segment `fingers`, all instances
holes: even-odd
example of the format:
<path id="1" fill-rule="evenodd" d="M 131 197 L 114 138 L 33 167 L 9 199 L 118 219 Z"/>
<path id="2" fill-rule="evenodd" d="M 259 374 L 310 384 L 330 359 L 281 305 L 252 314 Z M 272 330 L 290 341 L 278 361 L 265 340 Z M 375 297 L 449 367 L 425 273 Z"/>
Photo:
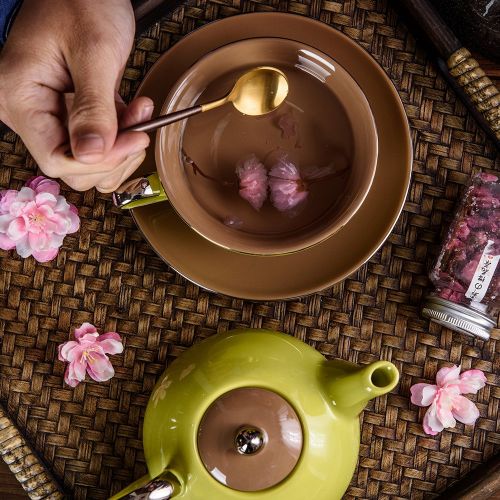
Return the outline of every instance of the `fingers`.
<path id="1" fill-rule="evenodd" d="M 18 106 L 2 118 L 7 118 L 12 128 L 22 136 L 26 145 L 43 172 L 50 177 L 60 177 L 76 190 L 84 191 L 98 185 L 102 192 L 112 191 L 122 183 L 143 161 L 144 153 L 150 142 L 149 136 L 141 132 L 129 132 L 119 134 L 110 151 L 100 163 L 83 164 L 73 157 L 66 156 L 68 135 L 65 125 L 66 107 L 65 102 L 71 102 L 71 95 L 63 95 L 47 87 L 34 85 L 17 89 L 23 96 Z M 115 115 L 120 114 L 120 121 L 127 126 L 150 119 L 153 110 L 152 101 L 148 98 L 137 98 L 128 107 L 122 102 L 116 102 Z"/>
<path id="2" fill-rule="evenodd" d="M 74 99 L 73 106 L 70 111 L 68 124 L 73 155 L 77 161 L 87 164 L 95 164 L 101 162 L 111 150 L 115 141 L 118 127 L 115 103 L 115 85 L 120 76 L 121 68 L 114 60 L 112 51 L 103 50 L 101 54 L 97 52 L 97 44 L 94 51 L 87 51 L 88 47 L 82 45 L 81 49 L 76 50 L 70 54 L 67 62 L 74 86 Z"/>
<path id="3" fill-rule="evenodd" d="M 106 193 L 110 193 L 117 190 L 139 167 L 143 162 L 146 156 L 146 152 L 142 152 L 129 159 L 129 160 L 126 164 L 122 166 L 121 170 L 116 177 L 111 177 L 103 180 L 96 184 L 96 188 L 99 192 Z"/>
<path id="4" fill-rule="evenodd" d="M 120 116 L 120 128 L 125 128 L 147 121 L 151 118 L 154 108 L 154 103 L 150 98 L 143 96 L 135 99 L 124 109 Z"/>
<path id="5" fill-rule="evenodd" d="M 82 192 L 95 186 L 101 192 L 111 192 L 117 189 L 140 165 L 143 161 L 145 156 L 145 150 L 150 140 L 147 134 L 140 132 L 119 133 L 113 147 L 103 162 L 95 165 L 86 165 L 82 174 L 82 166 L 75 159 L 64 156 L 64 147 L 60 148 L 58 152 L 60 164 L 64 173 L 60 176 L 69 186 Z M 153 111 L 153 104 L 150 98 L 142 97 L 133 101 L 128 107 L 118 102 L 117 107 L 120 118 L 120 123 L 126 126 L 133 125 L 141 121 L 146 121 L 150 119 Z M 75 172 L 75 175 L 68 175 L 69 172 Z"/>
<path id="6" fill-rule="evenodd" d="M 68 135 L 61 118 L 63 114 L 63 98 L 57 93 L 47 87 L 37 86 L 36 93 L 30 88 L 20 91 L 23 97 L 15 108 L 11 109 L 7 117 L 10 126 L 22 137 L 25 144 L 42 170 L 51 177 L 56 177 L 60 174 L 56 163 L 53 159 L 58 147 L 67 141 Z"/>
<path id="7" fill-rule="evenodd" d="M 105 193 L 115 191 L 142 163 L 146 155 L 145 151 L 142 151 L 128 158 L 111 172 L 106 174 L 101 173 L 97 174 L 66 176 L 61 178 L 67 185 L 76 190 L 81 191 L 85 191 L 94 187 L 100 192 Z"/>

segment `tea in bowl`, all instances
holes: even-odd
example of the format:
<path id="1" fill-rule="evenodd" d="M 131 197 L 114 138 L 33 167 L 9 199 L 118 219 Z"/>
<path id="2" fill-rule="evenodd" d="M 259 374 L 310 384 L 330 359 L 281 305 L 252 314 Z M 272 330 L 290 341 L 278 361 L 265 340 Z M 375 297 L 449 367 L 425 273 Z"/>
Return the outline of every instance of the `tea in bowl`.
<path id="1" fill-rule="evenodd" d="M 160 129 L 156 139 L 156 165 L 166 195 L 133 201 L 131 206 L 167 198 L 184 221 L 194 230 L 213 243 L 233 251 L 261 255 L 283 254 L 298 251 L 320 242 L 335 233 L 351 218 L 362 203 L 370 188 L 377 162 L 377 133 L 370 107 L 360 87 L 338 63 L 316 49 L 295 41 L 276 38 L 256 38 L 233 43 L 216 50 L 201 59 L 184 74 L 165 101 L 161 115 L 219 99 L 230 91 L 238 77 L 253 67 L 270 66 L 279 69 L 287 78 L 289 90 L 286 100 L 277 110 L 262 116 L 245 116 L 229 104 Z M 159 178 L 150 175 L 148 186 L 139 183 L 141 188 L 161 190 Z"/>

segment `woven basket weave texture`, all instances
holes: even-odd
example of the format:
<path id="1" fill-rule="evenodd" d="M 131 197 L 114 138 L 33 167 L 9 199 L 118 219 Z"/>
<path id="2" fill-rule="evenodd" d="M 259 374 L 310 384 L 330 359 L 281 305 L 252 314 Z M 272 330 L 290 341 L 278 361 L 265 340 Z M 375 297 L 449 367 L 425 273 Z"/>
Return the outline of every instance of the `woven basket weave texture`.
<path id="1" fill-rule="evenodd" d="M 472 171 L 479 168 L 497 169 L 494 149 L 438 72 L 426 48 L 415 41 L 396 12 L 384 0 L 314 1 L 307 2 L 218 0 L 198 2 L 182 8 L 138 38 L 121 86 L 122 96 L 131 97 L 147 70 L 169 47 L 193 29 L 212 20 L 251 11 L 286 11 L 316 18 L 340 30 L 366 48 L 384 68 L 400 92 L 410 122 L 415 156 L 411 186 L 404 209 L 388 241 L 367 264 L 345 281 L 325 291 L 300 300 L 263 303 L 239 300 L 205 291 L 183 279 L 158 258 L 135 227 L 131 217 L 112 208 L 109 195 L 64 191 L 70 201 L 80 208 L 82 231 L 66 238 L 64 247 L 54 262 L 43 264 L 0 251 L 0 319 L 1 343 L 0 366 L 0 396 L 10 416 L 70 495 L 78 498 L 103 499 L 145 472 L 141 428 L 145 407 L 154 384 L 166 366 L 190 345 L 216 332 L 242 326 L 278 329 L 304 340 L 325 355 L 363 364 L 382 359 L 394 361 L 401 373 L 401 384 L 390 394 L 370 403 L 362 418 L 360 461 L 346 498 L 431 498 L 500 450 L 499 398 L 500 335 L 497 329 L 488 343 L 470 339 L 429 323 L 419 314 L 419 304 L 429 285 L 426 274 L 457 199 Z M 474 427 L 460 425 L 433 438 L 424 434 L 421 423 L 424 412 L 409 403 L 409 385 L 421 381 L 432 382 L 439 367 L 455 364 L 484 370 L 489 383 L 473 398 L 482 414 Z M 69 332 L 87 320 L 103 331 L 118 331 L 124 336 L 125 352 L 112 358 L 117 374 L 109 383 L 82 383 L 73 390 L 63 384 L 64 365 L 56 360 L 58 344 L 69 339 Z M 37 169 L 18 137 L 10 132 L 0 139 L 0 188 L 19 188 Z"/>

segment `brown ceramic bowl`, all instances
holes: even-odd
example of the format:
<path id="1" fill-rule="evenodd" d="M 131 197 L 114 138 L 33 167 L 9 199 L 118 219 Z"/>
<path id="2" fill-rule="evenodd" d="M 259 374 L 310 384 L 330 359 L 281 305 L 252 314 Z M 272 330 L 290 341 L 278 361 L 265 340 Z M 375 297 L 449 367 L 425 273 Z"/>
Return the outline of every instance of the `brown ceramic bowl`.
<path id="1" fill-rule="evenodd" d="M 243 116 L 230 104 L 163 128 L 157 133 L 156 162 L 160 177 L 171 204 L 189 226 L 209 241 L 232 251 L 258 255 L 284 254 L 299 251 L 325 240 L 347 223 L 361 205 L 371 186 L 377 163 L 378 142 L 375 122 L 367 100 L 358 84 L 340 64 L 318 50 L 296 41 L 278 38 L 256 38 L 231 43 L 204 56 L 181 77 L 165 101 L 161 113 L 168 113 L 215 100 L 227 94 L 238 77 L 247 70 L 259 66 L 273 66 L 284 72 L 289 82 L 289 94 L 284 104 L 268 115 L 257 117 Z M 307 190 L 306 200 L 291 210 L 276 209 L 270 197 L 258 211 L 238 194 L 237 164 L 253 155 L 263 162 L 268 172 L 281 157 L 296 166 L 303 181 L 291 181 L 292 189 Z"/>
<path id="2" fill-rule="evenodd" d="M 181 275 L 203 287 L 226 295 L 251 300 L 282 300 L 310 294 L 325 289 L 351 275 L 377 251 L 394 228 L 403 208 L 411 178 L 412 148 L 409 126 L 404 107 L 396 89 L 381 66 L 359 45 L 341 32 L 321 22 L 299 15 L 271 12 L 260 12 L 229 17 L 206 25 L 185 36 L 161 56 L 145 77 L 136 94 L 151 97 L 156 105 L 156 113 L 160 110 L 167 94 L 185 72 L 203 56 L 230 43 L 250 38 L 279 37 L 296 40 L 318 49 L 336 60 L 352 75 L 367 97 L 375 119 L 379 142 L 379 158 L 372 187 L 361 207 L 347 224 L 333 236 L 303 251 L 277 256 L 259 256 L 232 252 L 210 242 L 191 229 L 178 215 L 168 202 L 154 204 L 132 209 L 133 217 L 148 242 L 159 256 Z M 145 177 L 156 169 L 154 148 L 149 148 L 144 162 L 137 173 Z M 383 251 L 381 257 L 374 259 L 373 265 L 378 266 L 384 259 Z M 154 276 L 156 267 L 153 261 L 151 271 Z M 180 281 L 179 286 L 192 286 Z M 326 295 L 337 296 L 335 291 Z M 362 281 L 364 270 L 359 277 Z"/>

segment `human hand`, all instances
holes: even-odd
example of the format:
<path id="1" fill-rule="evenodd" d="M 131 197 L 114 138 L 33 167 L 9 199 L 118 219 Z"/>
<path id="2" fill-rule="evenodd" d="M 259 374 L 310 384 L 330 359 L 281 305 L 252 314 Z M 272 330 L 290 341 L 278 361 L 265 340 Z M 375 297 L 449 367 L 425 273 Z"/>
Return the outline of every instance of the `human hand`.
<path id="1" fill-rule="evenodd" d="M 141 97 L 126 106 L 116 93 L 133 41 L 135 26 L 130 0 L 107 0 L 103 2 L 87 0 L 24 0 L 0 57 L 0 119 L 19 134 L 43 172 L 50 177 L 59 177 L 74 189 L 83 191 L 95 186 L 101 192 L 112 192 L 142 163 L 149 140 L 147 133 L 135 132 L 117 133 L 118 126 L 122 128 L 150 119 L 154 104 L 149 98 Z M 69 141 L 73 157 L 65 155 Z"/>

